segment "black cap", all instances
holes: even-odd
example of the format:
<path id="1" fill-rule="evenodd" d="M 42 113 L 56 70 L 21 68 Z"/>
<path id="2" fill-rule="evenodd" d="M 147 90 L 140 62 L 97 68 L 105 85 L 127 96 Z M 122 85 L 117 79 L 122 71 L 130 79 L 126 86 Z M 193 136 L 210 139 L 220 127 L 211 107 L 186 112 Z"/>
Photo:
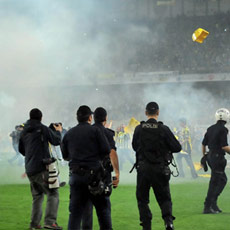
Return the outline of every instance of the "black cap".
<path id="1" fill-rule="evenodd" d="M 77 111 L 77 119 L 81 121 L 82 121 L 82 118 L 85 122 L 92 113 L 93 115 L 93 113 L 89 107 L 85 105 L 83 105 L 79 107 Z"/>
<path id="2" fill-rule="evenodd" d="M 146 111 L 152 113 L 157 112 L 155 111 L 159 110 L 159 107 L 157 103 L 155 102 L 149 102 L 146 106 Z"/>
<path id="3" fill-rule="evenodd" d="M 94 118 L 95 122 L 101 122 L 106 121 L 107 112 L 104 108 L 100 107 L 98 107 L 94 112 Z"/>
<path id="4" fill-rule="evenodd" d="M 31 120 L 32 119 L 41 121 L 42 115 L 42 113 L 39 109 L 35 108 L 31 110 L 29 114 Z"/>

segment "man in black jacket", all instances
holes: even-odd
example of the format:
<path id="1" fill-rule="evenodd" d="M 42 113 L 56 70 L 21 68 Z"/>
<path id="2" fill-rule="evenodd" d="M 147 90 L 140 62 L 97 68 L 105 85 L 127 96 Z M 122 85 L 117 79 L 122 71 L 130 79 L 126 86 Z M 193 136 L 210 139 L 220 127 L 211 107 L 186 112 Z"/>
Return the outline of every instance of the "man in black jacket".
<path id="1" fill-rule="evenodd" d="M 168 165 L 172 157 L 172 153 L 181 151 L 181 146 L 168 127 L 157 121 L 159 114 L 159 105 L 155 102 L 149 102 L 146 107 L 146 115 L 149 119 L 145 122 L 143 122 L 135 128 L 132 144 L 134 151 L 136 151 L 137 163 L 137 183 L 136 192 L 141 224 L 143 226 L 143 230 L 151 230 L 151 226 L 152 214 L 149 208 L 149 191 L 151 187 L 153 188 L 157 201 L 161 209 L 162 217 L 164 220 L 166 230 L 174 230 L 173 221 L 174 217 L 172 215 L 172 204 L 169 183 L 171 173 Z"/>
<path id="2" fill-rule="evenodd" d="M 97 126 L 91 126 L 92 118 L 92 111 L 88 106 L 84 105 L 78 108 L 77 113 L 77 119 L 79 124 L 68 131 L 65 135 L 62 141 L 61 147 L 64 159 L 69 161 L 70 175 L 70 200 L 69 209 L 70 213 L 69 218 L 68 230 L 80 230 L 80 227 L 83 215 L 88 203 L 92 202 L 96 209 L 101 230 L 112 230 L 112 225 L 111 221 L 110 208 L 106 198 L 101 189 L 101 184 L 99 179 L 101 172 L 101 160 L 110 154 L 110 146 L 105 136 Z"/>
<path id="3" fill-rule="evenodd" d="M 30 111 L 30 118 L 25 124 L 24 129 L 21 134 L 19 141 L 19 150 L 22 155 L 25 156 L 25 165 L 26 173 L 30 181 L 31 191 L 33 199 L 32 211 L 31 218 L 30 229 L 42 229 L 40 223 L 42 216 L 42 205 L 45 193 L 47 195 L 47 199 L 46 212 L 44 220 L 44 228 L 51 229 L 61 230 L 63 227 L 58 226 L 56 222 L 59 202 L 59 196 L 58 189 L 49 189 L 48 180 L 48 172 L 46 168 L 48 166 L 44 163 L 44 159 L 50 158 L 49 143 L 53 145 L 60 145 L 61 139 L 61 126 L 54 126 L 56 131 L 53 131 L 49 128 L 41 123 L 42 117 L 42 113 L 39 109 L 35 108 Z"/>

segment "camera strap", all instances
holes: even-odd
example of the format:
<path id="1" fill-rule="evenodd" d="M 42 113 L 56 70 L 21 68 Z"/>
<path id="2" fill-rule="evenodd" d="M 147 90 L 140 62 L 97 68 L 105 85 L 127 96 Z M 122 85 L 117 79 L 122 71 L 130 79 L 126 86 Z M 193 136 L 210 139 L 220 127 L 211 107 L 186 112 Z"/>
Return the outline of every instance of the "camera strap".
<path id="1" fill-rule="evenodd" d="M 172 157 L 172 162 L 170 163 L 176 170 L 176 175 L 173 170 L 172 172 L 171 170 L 171 175 L 174 177 L 178 177 L 179 175 L 179 171 L 175 160 L 173 154 Z"/>

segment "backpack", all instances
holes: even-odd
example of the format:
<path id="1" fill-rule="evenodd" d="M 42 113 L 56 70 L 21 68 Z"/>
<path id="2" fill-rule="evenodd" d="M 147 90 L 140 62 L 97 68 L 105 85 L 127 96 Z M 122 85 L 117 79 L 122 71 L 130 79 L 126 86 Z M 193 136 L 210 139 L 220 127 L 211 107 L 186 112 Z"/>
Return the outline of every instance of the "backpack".
<path id="1" fill-rule="evenodd" d="M 141 122 L 140 142 L 141 146 L 141 153 L 146 160 L 152 163 L 160 163 L 164 162 L 164 156 L 161 152 L 161 144 L 162 138 L 161 134 L 160 125 L 159 123 L 155 123 Z"/>

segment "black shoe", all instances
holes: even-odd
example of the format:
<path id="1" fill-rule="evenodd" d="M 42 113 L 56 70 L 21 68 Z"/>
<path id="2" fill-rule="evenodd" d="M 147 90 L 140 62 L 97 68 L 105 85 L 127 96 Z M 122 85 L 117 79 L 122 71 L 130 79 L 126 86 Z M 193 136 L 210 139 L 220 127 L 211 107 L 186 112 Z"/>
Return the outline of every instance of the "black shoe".
<path id="1" fill-rule="evenodd" d="M 174 230 L 174 227 L 172 223 L 169 223 L 165 225 L 166 229 L 167 230 Z"/>
<path id="2" fill-rule="evenodd" d="M 216 205 L 218 204 L 212 204 L 211 207 L 213 210 L 219 213 L 223 212 L 221 211 L 223 210 L 219 209 L 220 208 Z"/>
<path id="3" fill-rule="evenodd" d="M 60 230 L 64 229 L 60 226 L 59 226 L 55 223 L 51 225 L 44 225 L 44 228 L 47 229 Z"/>
<path id="4" fill-rule="evenodd" d="M 59 186 L 62 187 L 63 187 L 67 184 L 66 183 L 65 181 L 61 182 L 60 182 Z"/>
<path id="5" fill-rule="evenodd" d="M 217 214 L 220 212 L 213 210 L 213 208 L 209 207 L 210 208 L 205 207 L 203 211 L 203 214 Z"/>

